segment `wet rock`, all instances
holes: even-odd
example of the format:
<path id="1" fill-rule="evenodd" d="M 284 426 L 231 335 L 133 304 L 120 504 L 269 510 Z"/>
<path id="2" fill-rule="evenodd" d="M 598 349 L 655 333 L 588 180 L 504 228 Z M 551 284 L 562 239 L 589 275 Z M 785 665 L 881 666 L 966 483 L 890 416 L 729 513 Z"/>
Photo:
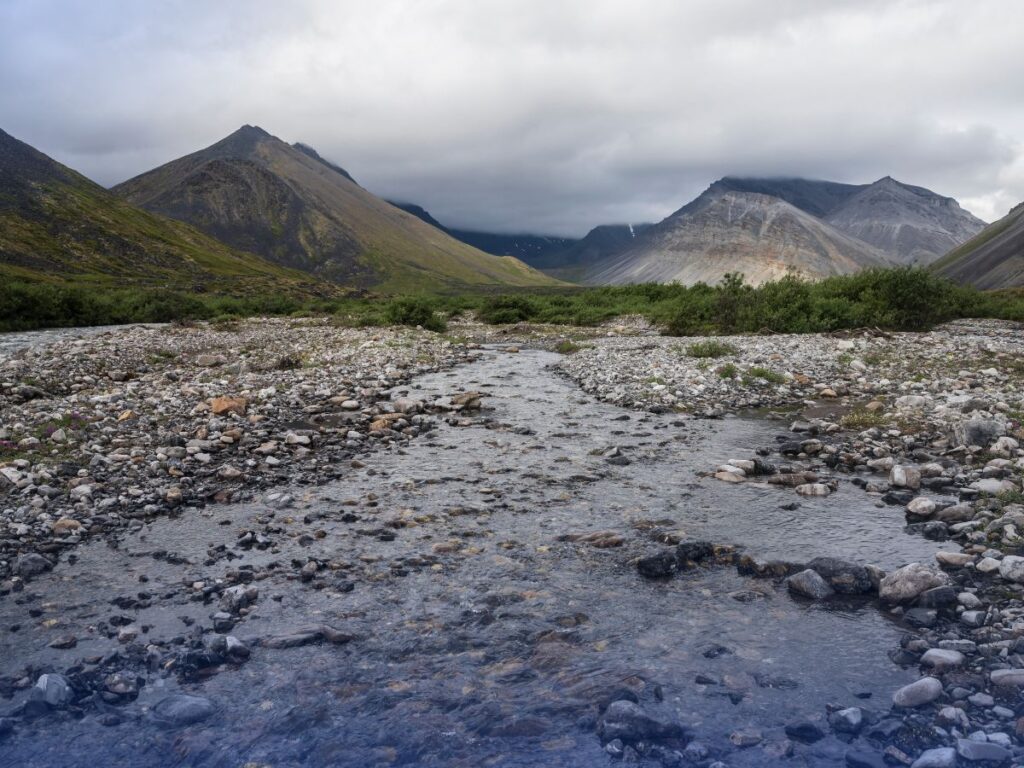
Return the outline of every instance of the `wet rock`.
<path id="1" fill-rule="evenodd" d="M 983 448 L 987 448 L 1005 433 L 1005 424 L 992 419 L 972 418 L 960 426 L 955 432 L 955 438 L 960 444 L 970 446 L 979 446 Z"/>
<path id="2" fill-rule="evenodd" d="M 832 712 L 829 716 L 829 723 L 835 731 L 842 733 L 856 734 L 861 730 L 864 724 L 864 717 L 863 710 L 858 707 L 851 707 Z"/>
<path id="3" fill-rule="evenodd" d="M 693 542 L 683 542 L 678 545 L 676 549 L 676 556 L 680 563 L 698 563 L 711 558 L 714 554 L 714 544 L 704 541 L 695 541 Z"/>
<path id="4" fill-rule="evenodd" d="M 812 743 L 822 740 L 827 734 L 826 729 L 818 722 L 808 719 L 801 719 L 787 724 L 784 728 L 786 735 L 793 739 L 806 743 Z"/>
<path id="5" fill-rule="evenodd" d="M 868 569 L 863 566 L 836 558 L 830 557 L 819 557 L 808 563 L 806 567 L 816 572 L 839 594 L 865 594 L 873 591 L 874 585 Z"/>
<path id="6" fill-rule="evenodd" d="M 637 568 L 641 575 L 647 578 L 666 578 L 676 573 L 679 568 L 679 562 L 675 552 L 668 551 L 641 558 L 637 563 Z"/>
<path id="7" fill-rule="evenodd" d="M 942 683 L 934 677 L 924 677 L 897 690 L 893 695 L 893 702 L 896 707 L 905 708 L 915 708 L 934 701 L 942 695 L 943 690 Z"/>
<path id="8" fill-rule="evenodd" d="M 15 561 L 14 568 L 14 572 L 23 578 L 28 578 L 39 575 L 50 570 L 54 567 L 52 562 L 48 559 L 37 553 L 28 553 L 18 557 Z"/>
<path id="9" fill-rule="evenodd" d="M 834 590 L 817 571 L 808 568 L 787 578 L 786 583 L 789 592 L 798 595 L 815 600 L 824 599 L 834 594 Z"/>
<path id="10" fill-rule="evenodd" d="M 192 724 L 208 718 L 214 714 L 215 708 L 211 701 L 203 697 L 184 694 L 173 694 L 157 702 L 152 708 L 151 713 L 154 719 L 161 724 L 174 727 Z"/>
<path id="11" fill-rule="evenodd" d="M 37 681 L 32 692 L 32 699 L 41 701 L 51 707 L 56 708 L 64 706 L 71 702 L 74 696 L 71 686 L 67 678 L 60 674 L 51 673 L 41 675 Z"/>
<path id="12" fill-rule="evenodd" d="M 889 574 L 881 580 L 879 588 L 879 596 L 881 600 L 891 603 L 902 603 L 911 601 L 923 592 L 932 588 L 948 584 L 950 577 L 936 569 L 917 563 L 911 563 L 896 570 Z"/>
<path id="13" fill-rule="evenodd" d="M 685 730 L 682 725 L 667 716 L 649 711 L 632 701 L 626 700 L 611 702 L 598 723 L 598 733 L 603 742 L 609 742 L 615 739 L 620 739 L 626 743 L 648 740 L 681 739 L 685 736 Z"/>
<path id="14" fill-rule="evenodd" d="M 763 734 L 761 730 L 753 727 L 748 727 L 735 730 L 730 734 L 729 739 L 732 744 L 739 748 L 746 748 L 755 746 L 763 741 Z"/>

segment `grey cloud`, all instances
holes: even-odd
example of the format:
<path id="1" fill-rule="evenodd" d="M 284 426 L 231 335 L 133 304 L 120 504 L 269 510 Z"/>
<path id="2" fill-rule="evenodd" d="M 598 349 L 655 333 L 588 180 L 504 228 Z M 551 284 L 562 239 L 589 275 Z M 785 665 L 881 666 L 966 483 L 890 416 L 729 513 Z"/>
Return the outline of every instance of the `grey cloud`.
<path id="1" fill-rule="evenodd" d="M 865 2 L 644 0 L 412 1 L 301 0 L 297 2 L 175 0 L 171 2 L 9 0 L 0 6 L 0 126 L 107 185 L 217 140 L 244 123 L 256 123 L 285 139 L 307 141 L 378 194 L 419 202 L 451 225 L 501 230 L 578 234 L 601 222 L 653 220 L 670 213 L 724 174 L 799 175 L 863 183 L 887 174 L 955 196 L 987 220 L 1024 198 L 1024 58 L 1018 45 L 1024 7 L 1010 0 Z"/>

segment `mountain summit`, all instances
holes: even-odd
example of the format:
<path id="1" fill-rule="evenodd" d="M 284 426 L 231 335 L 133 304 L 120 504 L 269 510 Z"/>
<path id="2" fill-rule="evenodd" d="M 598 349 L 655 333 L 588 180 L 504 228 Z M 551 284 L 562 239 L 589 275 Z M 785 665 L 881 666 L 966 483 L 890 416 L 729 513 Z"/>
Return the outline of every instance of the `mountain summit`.
<path id="1" fill-rule="evenodd" d="M 301 269 L 338 283 L 391 290 L 467 287 L 477 285 L 552 285 L 552 280 L 515 259 L 491 256 L 459 241 L 366 191 L 342 168 L 327 161 L 307 145 L 290 145 L 258 127 L 246 125 L 210 147 L 170 162 L 116 186 L 113 191 L 139 206 L 194 225 L 227 244 L 261 255 L 278 264 Z"/>
<path id="2" fill-rule="evenodd" d="M 641 235 L 633 246 L 593 266 L 586 275 L 586 282 L 601 284 L 623 284 L 649 282 L 716 283 L 728 273 L 741 272 L 749 282 L 757 284 L 790 274 L 812 278 L 851 273 L 867 267 L 892 266 L 891 262 L 885 255 L 868 245 L 835 229 L 823 221 L 781 198 L 762 193 L 730 190 L 713 184 L 705 193 Z"/>
<path id="3" fill-rule="evenodd" d="M 0 130 L 0 276 L 29 280 L 57 279 L 126 285 L 170 287 L 187 290 L 221 290 L 236 292 L 245 290 L 319 292 L 323 284 L 302 273 L 286 269 L 220 243 L 185 224 L 143 211 L 60 163 Z"/>

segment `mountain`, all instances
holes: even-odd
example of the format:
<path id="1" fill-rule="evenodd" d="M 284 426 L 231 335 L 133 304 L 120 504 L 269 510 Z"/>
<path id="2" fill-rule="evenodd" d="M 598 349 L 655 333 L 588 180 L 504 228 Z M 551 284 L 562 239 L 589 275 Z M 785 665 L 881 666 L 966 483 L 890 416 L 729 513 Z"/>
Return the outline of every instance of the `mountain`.
<path id="1" fill-rule="evenodd" d="M 861 240 L 889 255 L 900 265 L 928 265 L 950 250 L 977 234 L 985 227 L 985 223 L 960 207 L 954 198 L 941 196 L 927 189 L 901 183 L 887 176 L 859 190 L 825 215 L 823 219 L 837 229 Z"/>
<path id="2" fill-rule="evenodd" d="M 141 210 L 74 171 L 0 130 L 0 276 L 7 279 L 89 282 L 97 284 L 151 286 L 236 293 L 267 291 L 314 293 L 334 290 L 305 274 L 276 266 L 253 254 L 235 250 L 182 223 Z"/>
<path id="3" fill-rule="evenodd" d="M 722 191 L 749 192 L 769 195 L 786 201 L 798 208 L 818 217 L 826 216 L 869 185 L 854 185 L 828 181 L 806 179 L 794 177 L 766 178 L 747 178 L 727 176 L 713 183 L 708 191 Z"/>
<path id="4" fill-rule="evenodd" d="M 757 284 L 789 274 L 814 277 L 851 273 L 867 267 L 892 266 L 885 255 L 868 245 L 835 229 L 825 222 L 781 198 L 757 192 L 733 191 L 713 184 L 705 193 L 641 235 L 633 246 L 594 265 L 585 273 L 585 281 L 594 284 L 626 284 L 646 282 L 715 283 L 729 272 L 742 272 L 749 283 Z"/>
<path id="5" fill-rule="evenodd" d="M 527 286 L 552 284 L 556 282 L 513 258 L 489 256 L 381 200 L 357 184 L 346 171 L 327 161 L 306 145 L 292 146 L 257 127 L 246 126 L 209 147 L 173 161 L 116 186 L 113 191 L 138 206 L 191 224 L 231 246 L 264 256 L 277 264 L 300 269 L 337 283 L 386 291 L 456 289 L 486 286 Z"/>
<path id="6" fill-rule="evenodd" d="M 421 206 L 409 203 L 389 201 L 393 205 L 440 229 L 460 241 L 493 255 L 504 256 L 512 256 L 535 268 L 543 269 L 542 264 L 553 254 L 560 253 L 575 243 L 576 239 L 532 234 L 507 234 L 450 228 L 443 225 Z"/>
<path id="7" fill-rule="evenodd" d="M 954 280 L 987 290 L 1024 286 L 1024 202 L 1013 209 L 1003 218 L 987 227 L 974 237 L 951 251 L 932 265 L 939 273 Z"/>

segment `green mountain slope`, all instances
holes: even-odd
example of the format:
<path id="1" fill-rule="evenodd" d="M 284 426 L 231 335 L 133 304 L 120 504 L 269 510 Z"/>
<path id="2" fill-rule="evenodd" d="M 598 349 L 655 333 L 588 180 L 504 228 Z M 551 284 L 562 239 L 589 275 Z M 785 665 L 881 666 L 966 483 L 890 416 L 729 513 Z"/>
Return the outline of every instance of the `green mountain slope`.
<path id="1" fill-rule="evenodd" d="M 1001 219 L 988 226 L 974 237 L 952 250 L 933 264 L 933 268 L 942 275 L 962 283 L 989 290 L 1024 286 L 1024 203 L 1020 203 Z"/>
<path id="2" fill-rule="evenodd" d="M 37 281 L 61 281 L 112 286 L 166 287 L 184 290 L 213 291 L 240 294 L 251 292 L 330 293 L 336 290 L 300 272 L 275 265 L 255 255 L 233 249 L 183 223 L 144 211 L 0 130 L 0 277 Z"/>
<path id="3" fill-rule="evenodd" d="M 114 191 L 136 205 L 191 224 L 230 245 L 259 254 L 279 264 L 300 269 L 337 283 L 385 291 L 442 290 L 494 286 L 531 286 L 557 283 L 514 258 L 488 255 L 380 199 L 357 184 L 344 170 L 328 162 L 305 145 L 291 146 L 257 127 L 246 126 L 204 150 L 178 159 L 116 186 Z"/>

